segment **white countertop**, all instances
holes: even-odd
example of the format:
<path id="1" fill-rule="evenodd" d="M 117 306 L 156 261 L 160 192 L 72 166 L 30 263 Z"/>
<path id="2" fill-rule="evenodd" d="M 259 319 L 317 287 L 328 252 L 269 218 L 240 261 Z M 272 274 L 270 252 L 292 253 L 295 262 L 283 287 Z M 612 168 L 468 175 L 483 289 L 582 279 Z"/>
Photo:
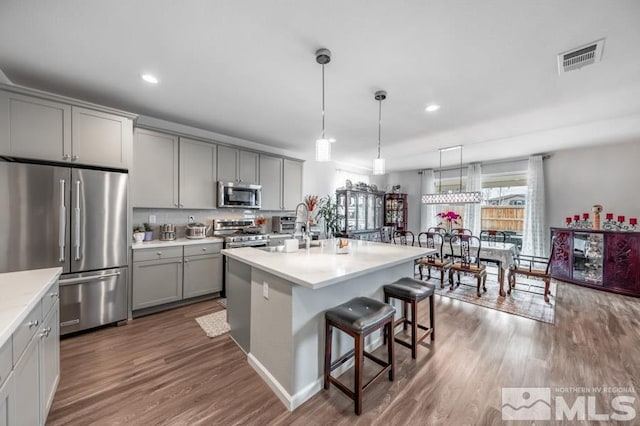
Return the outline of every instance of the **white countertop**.
<path id="1" fill-rule="evenodd" d="M 351 278 L 380 270 L 422 257 L 435 252 L 434 249 L 423 248 L 354 240 L 350 240 L 350 252 L 346 254 L 336 254 L 335 245 L 330 243 L 331 240 L 325 240 L 326 247 L 314 247 L 289 253 L 281 252 L 269 252 L 249 247 L 221 250 L 224 255 L 273 274 L 299 285 L 313 289 L 319 288 L 338 283 Z"/>
<path id="2" fill-rule="evenodd" d="M 206 237 L 208 238 L 196 239 L 181 238 L 171 241 L 153 240 L 148 242 L 134 243 L 132 245 L 132 250 L 140 249 L 153 248 L 157 248 L 175 246 L 193 245 L 196 244 L 219 243 L 223 243 L 225 239 L 218 237 Z"/>
<path id="3" fill-rule="evenodd" d="M 7 341 L 33 308 L 38 304 L 48 288 L 58 279 L 62 271 L 62 267 L 6 273 L 0 274 L 0 293 L 2 296 L 0 299 L 0 347 Z"/>

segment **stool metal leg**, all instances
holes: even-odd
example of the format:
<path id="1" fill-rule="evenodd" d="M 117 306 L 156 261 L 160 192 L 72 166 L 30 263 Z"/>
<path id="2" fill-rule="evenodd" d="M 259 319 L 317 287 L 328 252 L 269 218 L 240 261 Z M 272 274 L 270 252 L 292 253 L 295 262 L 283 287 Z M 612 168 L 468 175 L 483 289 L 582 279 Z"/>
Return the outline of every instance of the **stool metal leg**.
<path id="1" fill-rule="evenodd" d="M 430 314 L 430 319 L 431 337 L 430 335 L 431 341 L 434 341 L 435 337 L 435 326 L 434 328 L 435 322 L 434 301 L 434 295 L 429 296 L 429 302 L 430 308 L 429 306 Z"/>
<path id="2" fill-rule="evenodd" d="M 360 334 L 354 338 L 355 342 L 355 367 L 354 390 L 355 414 L 360 415 L 362 411 L 362 394 L 363 388 L 362 373 L 362 369 L 364 361 L 364 336 Z"/>
<path id="3" fill-rule="evenodd" d="M 330 384 L 329 377 L 331 373 L 331 365 L 332 343 L 332 334 L 333 328 L 328 321 L 325 321 L 325 349 L 324 372 L 324 389 L 330 389 Z"/>

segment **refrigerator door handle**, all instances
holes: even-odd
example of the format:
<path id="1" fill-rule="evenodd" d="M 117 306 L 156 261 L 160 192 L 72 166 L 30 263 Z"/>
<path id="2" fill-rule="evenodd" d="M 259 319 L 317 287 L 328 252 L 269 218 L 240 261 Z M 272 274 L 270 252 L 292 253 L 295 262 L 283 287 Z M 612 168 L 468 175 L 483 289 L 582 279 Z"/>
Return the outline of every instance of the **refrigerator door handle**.
<path id="1" fill-rule="evenodd" d="M 81 259 L 80 252 L 81 254 L 80 227 L 80 220 L 81 216 L 80 207 L 80 184 L 81 184 L 80 180 L 76 180 L 76 206 L 74 210 L 75 214 L 75 260 L 78 261 Z"/>
<path id="2" fill-rule="evenodd" d="M 60 185 L 60 192 L 59 215 L 59 247 L 60 251 L 59 262 L 65 262 L 65 247 L 66 225 L 66 217 L 65 194 L 65 181 L 66 180 L 62 179 L 59 181 Z"/>
<path id="3" fill-rule="evenodd" d="M 122 273 L 119 271 L 112 273 L 82 277 L 66 279 L 59 279 L 59 285 L 61 286 L 80 283 L 84 283 L 86 282 L 102 280 L 111 277 L 118 276 Z"/>

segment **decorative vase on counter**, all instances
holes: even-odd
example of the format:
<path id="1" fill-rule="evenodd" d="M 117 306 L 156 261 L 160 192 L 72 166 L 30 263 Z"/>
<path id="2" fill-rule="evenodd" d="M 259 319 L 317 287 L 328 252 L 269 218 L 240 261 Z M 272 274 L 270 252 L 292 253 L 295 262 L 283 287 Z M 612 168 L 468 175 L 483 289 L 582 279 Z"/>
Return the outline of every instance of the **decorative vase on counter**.
<path id="1" fill-rule="evenodd" d="M 143 241 L 152 241 L 153 239 L 153 231 L 145 231 L 144 233 L 144 237 Z"/>
<path id="2" fill-rule="evenodd" d="M 136 243 L 140 243 L 144 241 L 145 237 L 145 232 L 134 232 L 133 235 L 134 240 Z"/>

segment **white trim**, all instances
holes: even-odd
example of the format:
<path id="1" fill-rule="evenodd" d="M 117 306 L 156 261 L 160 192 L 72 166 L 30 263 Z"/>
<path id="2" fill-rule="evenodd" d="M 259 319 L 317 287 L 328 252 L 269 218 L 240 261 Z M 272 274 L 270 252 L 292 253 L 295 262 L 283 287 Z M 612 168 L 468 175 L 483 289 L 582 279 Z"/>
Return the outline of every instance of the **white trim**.
<path id="1" fill-rule="evenodd" d="M 251 352 L 247 356 L 247 360 L 250 366 L 258 373 L 289 411 L 293 411 L 317 393 L 323 389 L 324 376 L 323 375 L 292 396 L 285 389 L 257 358 Z M 353 366 L 354 360 L 353 358 L 337 368 L 333 371 L 333 376 L 338 377 Z M 365 348 L 366 352 L 371 352 L 382 345 L 381 333 L 377 338 L 373 339 Z"/>

